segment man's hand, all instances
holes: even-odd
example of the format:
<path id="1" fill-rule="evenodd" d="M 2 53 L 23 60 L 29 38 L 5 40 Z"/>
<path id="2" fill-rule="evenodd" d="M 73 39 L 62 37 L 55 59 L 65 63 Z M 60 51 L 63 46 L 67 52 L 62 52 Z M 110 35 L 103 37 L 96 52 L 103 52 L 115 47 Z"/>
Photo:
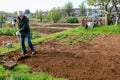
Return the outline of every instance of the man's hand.
<path id="1" fill-rule="evenodd" d="M 16 33 L 17 36 L 21 35 L 21 34 L 18 30 Z"/>

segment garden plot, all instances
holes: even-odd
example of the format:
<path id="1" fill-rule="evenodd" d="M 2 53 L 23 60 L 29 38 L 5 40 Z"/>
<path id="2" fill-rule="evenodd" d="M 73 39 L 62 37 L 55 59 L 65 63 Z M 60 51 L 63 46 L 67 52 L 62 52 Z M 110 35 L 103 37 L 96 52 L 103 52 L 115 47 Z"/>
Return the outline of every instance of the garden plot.
<path id="1" fill-rule="evenodd" d="M 12 42 L 13 44 L 18 42 L 18 37 L 16 36 L 10 36 L 4 35 L 0 35 L 0 47 L 2 47 L 6 45 L 7 43 Z"/>
<path id="2" fill-rule="evenodd" d="M 44 25 L 44 27 L 38 28 L 32 28 L 32 30 L 39 32 L 41 36 L 44 36 L 45 35 L 54 33 L 66 30 L 80 26 L 80 24 L 46 24 L 48 25 Z"/>
<path id="3" fill-rule="evenodd" d="M 64 30 L 66 29 L 62 29 L 52 28 L 45 27 L 43 28 L 32 28 L 32 30 L 39 32 L 41 36 L 42 36 L 54 33 L 59 32 Z"/>
<path id="4" fill-rule="evenodd" d="M 74 45 L 70 45 L 62 44 L 57 43 L 56 40 L 51 40 L 47 42 L 45 42 L 41 44 L 34 45 L 35 48 L 37 52 L 36 55 L 34 55 L 32 56 L 29 51 L 29 48 L 27 48 L 28 52 L 27 51 L 28 55 L 31 55 L 31 57 L 24 59 L 19 60 L 18 63 L 25 64 L 29 65 L 34 71 L 42 71 L 48 73 L 57 77 L 62 77 L 67 78 L 70 80 L 120 80 L 120 41 L 120 35 L 110 35 L 106 37 L 98 37 L 89 42 L 82 42 L 78 44 Z M 7 60 L 14 60 L 14 56 L 16 56 L 16 58 L 19 58 L 21 56 L 21 52 L 20 50 L 16 50 L 18 51 L 10 52 L 6 54 Z"/>

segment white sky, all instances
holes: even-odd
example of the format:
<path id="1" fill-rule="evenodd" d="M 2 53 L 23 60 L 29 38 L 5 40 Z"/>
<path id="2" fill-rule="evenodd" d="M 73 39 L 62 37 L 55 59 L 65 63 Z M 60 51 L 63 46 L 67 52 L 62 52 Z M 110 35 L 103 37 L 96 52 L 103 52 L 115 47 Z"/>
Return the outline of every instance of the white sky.
<path id="1" fill-rule="evenodd" d="M 25 11 L 25 9 L 30 9 L 31 12 L 35 12 L 37 10 L 41 10 L 39 9 L 44 10 L 49 10 L 53 8 L 54 7 L 58 7 L 63 8 L 61 7 L 66 6 L 64 5 L 68 2 L 72 2 L 74 8 L 78 8 L 79 6 L 82 2 L 83 1 L 85 0 L 0 0 L 1 1 L 0 4 L 0 11 L 11 12 L 12 12 L 12 13 L 16 11 L 21 10 Z"/>

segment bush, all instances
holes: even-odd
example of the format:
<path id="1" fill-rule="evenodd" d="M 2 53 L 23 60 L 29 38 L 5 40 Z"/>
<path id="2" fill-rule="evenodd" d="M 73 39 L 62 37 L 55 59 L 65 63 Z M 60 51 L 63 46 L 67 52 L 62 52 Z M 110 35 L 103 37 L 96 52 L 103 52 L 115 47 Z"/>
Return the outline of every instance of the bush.
<path id="1" fill-rule="evenodd" d="M 0 28 L 0 35 L 10 35 L 14 36 L 17 30 L 18 29 L 14 28 L 7 27 L 5 28 Z"/>
<path id="2" fill-rule="evenodd" d="M 49 13 L 51 20 L 55 23 L 56 23 L 60 20 L 61 16 L 60 10 L 57 8 L 53 8 Z"/>
<path id="3" fill-rule="evenodd" d="M 17 31 L 17 28 L 14 28 L 7 27 L 3 28 L 0 28 L 0 35 L 6 35 L 15 36 Z M 35 31 L 31 31 L 31 36 L 32 38 L 36 38 L 39 37 L 39 33 Z"/>
<path id="4" fill-rule="evenodd" d="M 78 23 L 79 21 L 77 20 L 79 19 L 75 17 L 71 17 L 67 19 L 67 22 L 70 23 Z"/>

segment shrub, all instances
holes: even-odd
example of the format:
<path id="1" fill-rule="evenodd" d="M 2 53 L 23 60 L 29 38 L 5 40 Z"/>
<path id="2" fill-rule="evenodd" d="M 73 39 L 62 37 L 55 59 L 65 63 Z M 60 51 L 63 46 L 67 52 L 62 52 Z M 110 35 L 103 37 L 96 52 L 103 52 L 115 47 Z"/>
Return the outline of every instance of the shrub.
<path id="1" fill-rule="evenodd" d="M 5 28 L 0 28 L 0 35 L 15 35 L 15 34 L 17 30 L 18 29 L 14 28 L 7 27 Z"/>
<path id="2" fill-rule="evenodd" d="M 60 20 L 61 16 L 60 10 L 57 8 L 53 8 L 49 13 L 51 20 L 55 23 L 56 23 Z"/>
<path id="3" fill-rule="evenodd" d="M 78 23 L 79 21 L 77 20 L 79 19 L 75 17 L 71 17 L 67 19 L 67 22 L 70 23 Z"/>

